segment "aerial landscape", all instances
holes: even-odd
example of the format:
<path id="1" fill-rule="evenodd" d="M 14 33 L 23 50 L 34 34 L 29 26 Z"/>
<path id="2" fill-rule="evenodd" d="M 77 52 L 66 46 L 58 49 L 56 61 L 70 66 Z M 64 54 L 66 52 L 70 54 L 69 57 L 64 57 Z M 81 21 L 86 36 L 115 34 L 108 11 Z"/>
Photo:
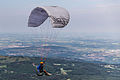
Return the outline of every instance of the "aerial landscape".
<path id="1" fill-rule="evenodd" d="M 47 45 L 40 46 L 41 40 L 42 39 L 38 36 L 25 34 L 23 38 L 23 34 L 3 34 L 0 36 L 1 38 L 0 43 L 0 55 L 1 55 L 0 59 L 0 63 L 1 75 L 0 74 L 1 80 L 8 80 L 12 79 L 21 80 L 21 79 L 28 80 L 39 80 L 39 78 L 35 73 L 34 68 L 32 65 L 33 61 L 34 62 L 38 65 L 42 54 L 42 58 L 43 57 L 46 57 L 46 49 L 50 49 L 48 52 L 46 64 L 46 70 L 50 71 L 50 73 L 55 74 L 49 77 L 42 77 L 43 80 L 67 80 L 65 79 L 71 80 L 75 79 L 80 80 L 80 79 L 87 80 L 105 80 L 103 79 L 110 80 L 119 80 L 120 75 L 120 71 L 119 58 L 120 60 L 119 52 L 120 42 L 116 40 L 114 40 L 114 41 L 110 39 L 106 40 L 97 39 L 88 39 L 84 37 L 76 38 L 72 39 L 67 36 L 67 40 L 65 37 L 63 39 L 62 37 L 53 42 L 54 41 L 47 42 Z M 41 54 L 41 48 L 43 52 Z M 19 79 L 16 77 L 20 77 Z M 44 49 L 42 49 L 42 48 L 46 48 Z"/>
<path id="2" fill-rule="evenodd" d="M 0 18 L 0 80 L 120 80 L 120 26 L 120 1 L 116 0 L 117 1 L 109 0 L 80 0 L 76 1 L 72 0 L 57 1 L 53 0 L 49 1 L 39 0 L 33 1 L 35 0 L 23 1 L 25 0 L 15 1 L 17 0 L 9 1 L 5 0 L 0 2 L 0 6 L 1 4 L 0 11 L 1 9 Z"/>

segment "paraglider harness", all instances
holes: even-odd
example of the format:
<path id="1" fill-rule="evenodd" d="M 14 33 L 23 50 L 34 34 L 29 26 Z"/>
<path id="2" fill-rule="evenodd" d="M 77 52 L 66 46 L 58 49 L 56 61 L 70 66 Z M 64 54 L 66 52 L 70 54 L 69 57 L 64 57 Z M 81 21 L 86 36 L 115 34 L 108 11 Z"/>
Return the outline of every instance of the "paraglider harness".
<path id="1" fill-rule="evenodd" d="M 45 69 L 44 71 L 45 62 L 42 63 L 44 64 L 39 64 L 36 68 L 36 73 L 38 76 L 42 76 L 45 72 L 44 73 Z"/>
<path id="2" fill-rule="evenodd" d="M 40 64 L 37 66 L 35 66 L 35 64 L 32 65 L 36 67 L 36 73 L 38 76 L 42 76 L 45 75 L 50 76 L 51 74 L 47 72 L 44 68 L 45 64 L 45 60 L 43 63 L 44 64 Z"/>

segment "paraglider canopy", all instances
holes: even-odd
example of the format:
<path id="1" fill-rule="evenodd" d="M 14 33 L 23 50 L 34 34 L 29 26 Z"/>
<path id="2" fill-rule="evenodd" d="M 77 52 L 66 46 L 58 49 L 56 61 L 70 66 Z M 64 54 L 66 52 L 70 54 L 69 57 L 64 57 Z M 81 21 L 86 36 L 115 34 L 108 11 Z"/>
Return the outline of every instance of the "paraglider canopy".
<path id="1" fill-rule="evenodd" d="M 61 7 L 55 6 L 46 6 L 42 7 L 37 7 L 34 9 L 32 11 L 29 17 L 28 24 L 29 27 L 37 27 L 40 26 L 49 16 L 52 25 L 54 29 L 55 28 L 62 28 L 68 24 L 70 18 L 69 14 L 67 10 Z"/>

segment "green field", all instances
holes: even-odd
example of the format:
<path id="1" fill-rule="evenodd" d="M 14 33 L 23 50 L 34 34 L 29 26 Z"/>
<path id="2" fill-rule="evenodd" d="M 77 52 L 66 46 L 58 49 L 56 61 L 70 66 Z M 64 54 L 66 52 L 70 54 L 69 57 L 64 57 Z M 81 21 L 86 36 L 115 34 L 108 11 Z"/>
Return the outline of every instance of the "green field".
<path id="1" fill-rule="evenodd" d="M 119 80 L 120 78 L 120 70 L 118 69 L 119 65 L 115 65 L 112 67 L 117 66 L 114 68 L 109 67 L 104 67 L 108 65 L 109 64 L 105 64 L 89 63 L 84 61 L 78 62 L 62 59 L 47 59 L 45 69 L 50 73 L 54 75 L 50 76 L 37 76 L 35 72 L 35 68 L 32 65 L 33 61 L 35 64 L 39 64 L 40 58 L 38 57 L 9 57 L 1 56 L 0 59 L 0 80 Z"/>

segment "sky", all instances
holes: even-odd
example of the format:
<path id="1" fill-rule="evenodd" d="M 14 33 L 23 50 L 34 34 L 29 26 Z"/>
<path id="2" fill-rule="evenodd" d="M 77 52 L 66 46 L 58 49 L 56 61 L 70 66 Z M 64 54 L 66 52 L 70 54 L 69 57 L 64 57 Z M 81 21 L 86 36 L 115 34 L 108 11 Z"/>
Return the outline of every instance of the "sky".
<path id="1" fill-rule="evenodd" d="M 76 34 L 85 33 L 120 33 L 120 0 L 1 0 L 0 3 L 0 33 L 32 33 L 31 29 L 28 27 L 27 26 L 28 18 L 32 9 L 39 6 L 60 6 L 65 8 L 69 11 L 70 15 L 71 18 L 69 23 L 62 31 L 65 33 L 78 33 Z M 45 23 L 42 25 L 40 26 L 45 26 Z"/>

